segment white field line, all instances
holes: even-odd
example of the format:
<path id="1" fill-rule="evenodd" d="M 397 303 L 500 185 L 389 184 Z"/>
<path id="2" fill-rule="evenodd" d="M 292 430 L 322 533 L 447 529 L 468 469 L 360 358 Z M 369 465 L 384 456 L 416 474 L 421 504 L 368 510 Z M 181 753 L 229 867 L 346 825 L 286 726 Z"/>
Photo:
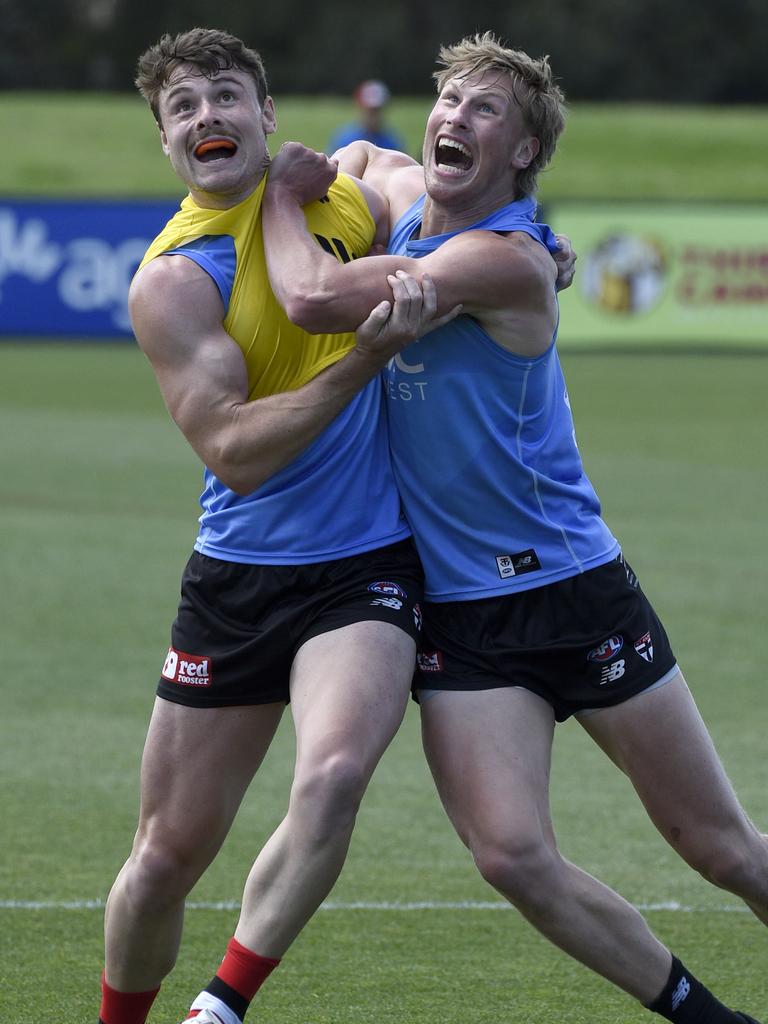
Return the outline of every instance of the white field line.
<path id="1" fill-rule="evenodd" d="M 358 901 L 346 902 L 328 901 L 321 904 L 320 911 L 338 911 L 371 910 L 401 912 L 431 910 L 465 910 L 486 911 L 509 910 L 511 905 L 502 901 L 462 900 L 458 901 L 380 902 L 370 901 Z M 37 911 L 54 910 L 104 910 L 105 902 L 102 898 L 69 900 L 20 900 L 0 899 L 0 909 Z M 747 913 L 749 908 L 742 905 L 692 906 L 673 901 L 635 904 L 638 911 L 667 911 L 679 913 Z M 239 901 L 189 901 L 186 906 L 190 910 L 206 910 L 235 911 L 240 909 Z"/>

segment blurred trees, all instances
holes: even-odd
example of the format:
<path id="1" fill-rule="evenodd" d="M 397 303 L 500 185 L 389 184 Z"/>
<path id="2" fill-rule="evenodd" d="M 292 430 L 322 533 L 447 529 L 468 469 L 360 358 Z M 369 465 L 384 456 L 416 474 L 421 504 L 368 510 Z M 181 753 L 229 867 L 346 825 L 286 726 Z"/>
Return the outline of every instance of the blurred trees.
<path id="1" fill-rule="evenodd" d="M 440 44 L 454 42 L 466 34 L 491 29 L 512 45 L 536 55 L 548 53 L 569 99 L 728 103 L 768 101 L 768 77 L 763 68 L 768 39 L 768 2 L 759 0 L 680 0 L 521 0 L 516 4 L 494 0 L 391 0 L 371 8 L 357 0 L 280 0 L 270 5 L 231 0 L 101 0 L 0 0 L 0 88 L 131 89 L 136 56 L 165 31 L 175 32 L 199 24 L 227 28 L 263 53 L 274 93 L 349 93 L 360 78 L 383 77 L 397 94 L 422 94 L 430 91 L 434 58 Z"/>

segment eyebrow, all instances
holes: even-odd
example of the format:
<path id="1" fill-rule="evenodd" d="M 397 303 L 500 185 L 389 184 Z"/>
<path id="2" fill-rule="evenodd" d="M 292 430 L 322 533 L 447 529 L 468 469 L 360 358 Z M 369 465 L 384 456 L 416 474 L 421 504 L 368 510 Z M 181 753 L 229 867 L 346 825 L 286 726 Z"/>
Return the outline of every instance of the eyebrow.
<path id="1" fill-rule="evenodd" d="M 242 84 L 239 80 L 226 76 L 217 76 L 208 79 L 214 86 L 237 87 L 242 88 Z M 176 96 L 190 90 L 192 88 L 186 81 L 178 84 L 171 86 L 165 94 L 166 100 L 171 100 Z M 199 76 L 207 78 L 209 76 Z"/>
<path id="2" fill-rule="evenodd" d="M 507 91 L 499 87 L 494 84 L 486 89 L 480 89 L 476 91 L 476 98 L 480 97 L 510 101 L 515 99 L 513 90 Z M 472 86 L 466 86 L 465 80 L 458 78 L 454 78 L 445 83 L 444 89 L 452 88 L 457 89 L 465 88 L 476 89 Z"/>

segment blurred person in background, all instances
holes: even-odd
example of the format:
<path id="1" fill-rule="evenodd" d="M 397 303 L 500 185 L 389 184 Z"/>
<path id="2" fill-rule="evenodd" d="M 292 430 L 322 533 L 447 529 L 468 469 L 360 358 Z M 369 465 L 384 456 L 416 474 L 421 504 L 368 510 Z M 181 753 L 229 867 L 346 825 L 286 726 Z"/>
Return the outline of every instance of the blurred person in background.
<path id="1" fill-rule="evenodd" d="M 357 121 L 345 125 L 338 129 L 332 137 L 327 150 L 329 154 L 358 140 L 366 141 L 382 149 L 405 150 L 404 140 L 384 122 L 384 113 L 391 99 L 390 91 L 384 82 L 374 79 L 361 82 L 352 94 L 360 113 Z"/>
<path id="2" fill-rule="evenodd" d="M 189 1013 L 200 1024 L 239 1024 L 252 997 L 330 890 L 344 862 L 358 807 L 376 763 L 401 723 L 410 691 L 420 619 L 421 573 L 392 475 L 379 373 L 401 346 L 445 319 L 434 320 L 435 296 L 428 279 L 393 276 L 390 297 L 362 319 L 357 333 L 309 333 L 291 324 L 268 285 L 261 230 L 261 207 L 269 159 L 267 138 L 276 128 L 275 112 L 260 55 L 224 31 L 195 29 L 163 38 L 140 57 L 136 84 L 154 112 L 164 153 L 189 191 L 178 212 L 151 245 L 132 283 L 129 300 L 135 335 L 154 370 L 169 412 L 205 466 L 199 533 L 186 569 L 142 758 L 140 818 L 131 853 L 112 887 L 105 914 L 105 962 L 99 1018 L 102 1024 L 144 1024 L 163 978 L 174 966 L 181 938 L 185 898 L 221 846 L 290 700 L 298 753 L 287 815 L 259 855 L 247 882 L 239 923 L 218 971 Z M 343 260 L 363 255 L 387 228 L 380 202 L 369 208 L 367 187 L 341 174 L 323 201 L 307 205 L 307 221 Z"/>
<path id="3" fill-rule="evenodd" d="M 338 167 L 376 188 L 390 212 L 389 253 L 341 265 L 320 249 L 306 225 L 301 206 L 328 191 L 336 172 L 336 161 L 289 143 L 272 163 L 264 206 L 265 242 L 272 287 L 292 320 L 311 331 L 352 325 L 387 292 L 389 274 L 427 270 L 437 289 L 438 312 L 459 303 L 463 314 L 392 358 L 385 374 L 390 437 L 397 480 L 425 571 L 424 621 L 415 687 L 421 706 L 425 751 L 445 809 L 484 877 L 555 945 L 675 1024 L 754 1024 L 754 1018 L 726 1007 L 654 936 L 640 912 L 612 890 L 565 859 L 558 849 L 548 802 L 554 724 L 573 716 L 632 782 L 653 822 L 679 855 L 711 882 L 739 896 L 763 923 L 768 925 L 768 844 L 739 804 L 657 617 L 601 514 L 599 500 L 583 469 L 556 344 L 558 321 L 552 232 L 536 220 L 536 178 L 552 159 L 564 122 L 563 97 L 548 62 L 508 48 L 487 32 L 440 50 L 438 96 L 425 128 L 422 167 L 406 156 L 357 142 L 338 153 Z"/>

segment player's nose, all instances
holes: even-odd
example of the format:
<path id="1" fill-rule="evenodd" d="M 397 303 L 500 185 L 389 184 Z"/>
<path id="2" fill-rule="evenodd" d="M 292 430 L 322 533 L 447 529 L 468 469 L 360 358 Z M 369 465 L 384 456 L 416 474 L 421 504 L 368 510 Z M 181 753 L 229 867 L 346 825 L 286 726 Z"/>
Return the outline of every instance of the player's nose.
<path id="1" fill-rule="evenodd" d="M 198 109 L 198 127 L 203 127 L 218 123 L 219 121 L 218 113 L 214 105 L 207 100 L 200 101 Z"/>
<path id="2" fill-rule="evenodd" d="M 449 111 L 446 117 L 446 123 L 450 125 L 455 125 L 463 127 L 467 126 L 468 104 L 468 100 L 463 100 Z"/>

